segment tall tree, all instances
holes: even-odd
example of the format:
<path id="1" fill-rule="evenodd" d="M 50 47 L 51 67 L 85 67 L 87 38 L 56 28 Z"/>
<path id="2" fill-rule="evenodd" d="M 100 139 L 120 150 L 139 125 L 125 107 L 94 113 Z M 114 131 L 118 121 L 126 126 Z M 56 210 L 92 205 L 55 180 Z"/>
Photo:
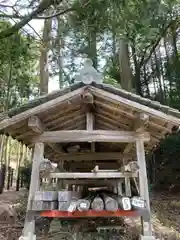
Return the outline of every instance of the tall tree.
<path id="1" fill-rule="evenodd" d="M 52 19 L 49 19 L 44 21 L 43 36 L 41 49 L 40 62 L 40 94 L 42 95 L 48 93 L 49 74 L 48 63 L 48 55 L 50 47 L 51 34 L 52 26 Z"/>

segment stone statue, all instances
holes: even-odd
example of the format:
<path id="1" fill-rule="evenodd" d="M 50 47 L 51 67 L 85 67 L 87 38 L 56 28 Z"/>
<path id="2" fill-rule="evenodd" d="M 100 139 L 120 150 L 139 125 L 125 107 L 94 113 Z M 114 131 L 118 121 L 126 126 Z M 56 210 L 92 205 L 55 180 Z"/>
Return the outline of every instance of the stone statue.
<path id="1" fill-rule="evenodd" d="M 100 83 L 102 82 L 102 78 L 100 73 L 93 67 L 93 62 L 89 59 L 88 59 L 84 62 L 84 66 L 80 71 L 78 75 L 76 75 L 75 80 L 76 84 L 78 82 L 83 82 L 85 84 L 91 84 L 93 82 Z"/>

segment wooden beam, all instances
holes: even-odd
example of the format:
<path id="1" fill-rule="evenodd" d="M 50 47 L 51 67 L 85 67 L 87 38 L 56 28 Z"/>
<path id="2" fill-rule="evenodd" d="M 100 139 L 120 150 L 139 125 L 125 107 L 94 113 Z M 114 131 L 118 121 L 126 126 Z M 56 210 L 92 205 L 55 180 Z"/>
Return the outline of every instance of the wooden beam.
<path id="1" fill-rule="evenodd" d="M 68 179 L 89 179 L 87 178 L 94 179 L 110 179 L 121 178 L 132 177 L 136 177 L 138 176 L 137 173 L 132 173 L 128 172 L 128 173 L 115 172 L 111 171 L 113 172 L 99 172 L 95 173 L 85 172 L 84 173 L 80 172 L 72 172 L 54 173 L 50 173 L 50 178 Z"/>
<path id="2" fill-rule="evenodd" d="M 65 104 L 63 105 L 71 104 L 71 101 L 69 101 L 77 98 L 77 96 L 80 100 L 80 95 L 83 91 L 85 87 L 83 87 L 78 89 L 61 96 L 47 102 L 39 105 L 39 106 L 32 108 L 21 113 L 12 117 L 12 118 L 4 120 L 0 122 L 0 130 L 8 127 L 26 119 L 33 115 L 35 115 L 41 113 L 42 113 L 58 106 L 58 105 Z"/>
<path id="3" fill-rule="evenodd" d="M 63 160 L 68 161 L 98 161 L 105 160 L 103 161 L 114 160 L 120 160 L 122 157 L 122 153 L 118 152 L 85 152 L 80 152 L 76 153 L 70 153 L 60 154 L 59 157 L 60 158 Z"/>
<path id="4" fill-rule="evenodd" d="M 94 97 L 90 91 L 86 88 L 82 94 L 81 97 L 82 95 L 82 101 L 86 104 L 93 104 L 94 102 Z"/>
<path id="5" fill-rule="evenodd" d="M 133 146 L 133 143 L 128 143 L 124 149 L 123 154 L 125 155 L 129 153 Z"/>
<path id="6" fill-rule="evenodd" d="M 95 164 L 99 164 L 98 165 L 101 170 L 100 170 L 96 172 L 106 171 L 110 171 L 108 170 L 104 170 L 105 168 L 108 169 L 112 169 L 110 170 L 112 173 L 113 169 L 118 169 L 118 165 L 116 161 L 104 162 L 106 163 L 102 162 L 97 162 L 95 163 L 91 161 L 85 162 L 81 162 L 79 165 L 79 162 L 72 162 L 68 165 L 70 165 L 70 170 L 74 172 L 75 171 L 77 171 L 77 169 L 81 169 L 88 172 L 88 171 L 92 170 L 95 166 Z"/>
<path id="7" fill-rule="evenodd" d="M 149 115 L 143 113 L 139 113 L 141 114 L 138 114 L 137 118 L 133 126 L 133 127 L 132 131 L 133 130 L 137 133 L 141 133 L 145 132 L 146 128 L 149 123 Z M 134 145 L 134 143 L 128 143 L 125 148 L 123 152 L 123 154 L 128 154 L 130 152 Z"/>
<path id="8" fill-rule="evenodd" d="M 139 113 L 141 114 L 138 114 L 137 118 L 134 124 L 133 129 L 135 131 L 138 133 L 141 133 L 145 131 L 149 123 L 149 115 L 148 115 L 144 113 Z"/>
<path id="9" fill-rule="evenodd" d="M 82 108 L 84 111 L 85 112 L 94 112 L 94 97 L 91 92 L 90 92 L 88 88 L 86 88 L 82 94 L 81 96 L 82 102 Z"/>
<path id="10" fill-rule="evenodd" d="M 117 179 L 101 179 L 101 180 L 99 179 L 97 183 L 97 179 L 93 178 L 95 179 L 67 179 L 63 180 L 63 181 L 65 185 L 67 184 L 72 185 L 89 186 L 87 185 L 92 186 L 106 186 L 106 187 L 114 185 L 117 183 Z M 119 179 L 118 182 L 123 182 L 123 179 Z"/>
<path id="11" fill-rule="evenodd" d="M 118 102 L 122 104 L 126 107 L 133 109 L 133 108 L 139 111 L 139 112 L 143 112 L 147 114 L 160 119 L 164 121 L 168 121 L 171 122 L 176 125 L 180 125 L 180 119 L 171 115 L 167 114 L 162 112 L 139 103 L 117 95 L 112 93 L 110 93 L 101 89 L 96 88 L 91 86 L 90 88 L 95 96 L 101 96 L 105 99 L 115 103 L 118 104 Z"/>
<path id="12" fill-rule="evenodd" d="M 44 126 L 41 121 L 37 116 L 31 116 L 28 120 L 28 127 L 34 132 L 38 134 L 40 134 L 44 132 Z"/>
<path id="13" fill-rule="evenodd" d="M 47 131 L 47 129 L 41 121 L 37 116 L 31 116 L 28 120 L 28 126 L 31 130 L 32 131 L 37 134 L 40 134 L 44 132 L 46 128 Z M 48 143 L 48 144 L 54 151 L 58 153 L 62 153 L 63 151 L 62 147 L 61 146 L 57 146 L 57 144 L 52 143 Z"/>
<path id="14" fill-rule="evenodd" d="M 135 142 L 140 135 L 144 142 L 145 141 L 149 141 L 150 137 L 149 133 L 143 133 L 139 135 L 134 132 L 130 131 L 121 131 L 101 130 L 95 130 L 91 131 L 83 130 L 77 130 L 67 131 L 61 130 L 63 131 L 55 131 L 45 132 L 42 134 L 38 136 L 32 137 L 31 141 L 34 142 L 125 142 Z"/>
<path id="15" fill-rule="evenodd" d="M 139 167 L 139 183 L 140 189 L 139 187 L 140 192 L 140 196 L 146 201 L 147 207 L 150 213 L 150 203 L 149 198 L 148 183 L 146 167 L 145 155 L 144 144 L 143 140 L 140 138 L 138 139 L 137 139 L 136 143 L 137 159 Z M 145 236 L 152 236 L 152 232 L 151 219 L 147 222 L 143 221 L 143 232 Z"/>
<path id="16" fill-rule="evenodd" d="M 49 146 L 56 152 L 62 154 L 62 152 L 64 152 L 62 148 L 63 147 L 53 143 L 48 143 Z"/>

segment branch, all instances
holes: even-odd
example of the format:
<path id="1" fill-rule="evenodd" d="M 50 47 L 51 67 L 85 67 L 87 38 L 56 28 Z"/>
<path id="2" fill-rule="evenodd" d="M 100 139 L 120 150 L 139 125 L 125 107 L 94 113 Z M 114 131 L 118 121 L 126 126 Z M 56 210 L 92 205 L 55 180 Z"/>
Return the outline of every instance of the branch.
<path id="1" fill-rule="evenodd" d="M 6 30 L 0 32 L 0 39 L 2 39 L 8 37 L 12 35 L 16 32 L 18 31 L 33 19 L 33 17 L 38 16 L 36 15 L 40 14 L 50 7 L 52 3 L 52 0 L 42 0 L 42 1 L 39 5 L 36 10 L 33 11 L 33 12 L 26 16 L 19 22 L 13 26 L 9 28 Z M 62 2 L 62 0 L 59 1 Z"/>
<path id="2" fill-rule="evenodd" d="M 27 25 L 30 27 L 39 38 L 41 41 L 42 39 L 38 32 L 28 23 Z M 17 10 L 13 7 L 13 11 L 14 10 L 16 14 L 18 14 Z M 19 16 L 20 16 L 20 15 L 19 14 Z"/>
<path id="3" fill-rule="evenodd" d="M 149 45 L 153 47 L 151 48 L 149 53 L 146 59 L 145 58 L 146 51 L 149 49 L 147 48 L 145 52 L 143 57 L 142 58 L 140 62 L 140 67 L 141 67 L 148 62 L 156 48 L 159 44 L 161 40 L 166 34 L 169 28 L 175 24 L 177 21 L 178 23 L 178 21 L 180 17 L 178 16 L 177 18 L 171 21 L 170 22 L 163 30 L 157 39 L 153 41 L 151 45 Z"/>
<path id="4" fill-rule="evenodd" d="M 76 8 L 69 8 L 59 12 L 53 14 L 48 16 L 37 16 L 37 15 L 42 13 L 51 6 L 52 2 L 52 0 L 42 0 L 42 1 L 37 8 L 37 9 L 30 14 L 26 16 L 20 16 L 17 14 L 12 15 L 6 14 L 0 14 L 0 17 L 11 18 L 15 18 L 22 19 L 22 20 L 10 28 L 1 32 L 0 33 L 0 39 L 2 39 L 8 37 L 12 35 L 16 32 L 18 31 L 27 24 L 33 19 L 48 19 L 62 15 L 71 11 L 76 11 Z M 82 5 L 81 7 L 86 7 L 90 2 L 89 0 L 88 2 Z M 59 0 L 59 4 L 60 3 L 64 0 Z"/>
<path id="5" fill-rule="evenodd" d="M 62 15 L 71 11 L 75 11 L 77 9 L 73 8 L 68 8 L 68 9 L 54 13 L 54 14 L 46 16 L 35 16 L 31 18 L 34 19 L 40 19 L 45 20 L 43 19 L 48 19 L 58 16 Z M 19 19 L 23 19 L 28 16 L 20 16 L 17 14 L 7 14 L 3 13 L 5 14 L 0 14 L 0 17 L 5 18 L 10 18 Z"/>

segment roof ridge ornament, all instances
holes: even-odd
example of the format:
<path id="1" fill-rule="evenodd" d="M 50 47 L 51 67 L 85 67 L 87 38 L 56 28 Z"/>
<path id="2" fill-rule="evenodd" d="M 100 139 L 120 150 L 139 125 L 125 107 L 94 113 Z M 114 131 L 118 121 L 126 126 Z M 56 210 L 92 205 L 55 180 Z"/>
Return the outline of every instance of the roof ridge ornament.
<path id="1" fill-rule="evenodd" d="M 100 73 L 93 67 L 93 63 L 91 59 L 86 59 L 84 62 L 84 66 L 75 77 L 75 81 L 76 83 L 80 82 L 84 82 L 83 83 L 88 85 L 92 83 L 93 82 L 98 83 L 102 83 L 102 77 Z"/>

